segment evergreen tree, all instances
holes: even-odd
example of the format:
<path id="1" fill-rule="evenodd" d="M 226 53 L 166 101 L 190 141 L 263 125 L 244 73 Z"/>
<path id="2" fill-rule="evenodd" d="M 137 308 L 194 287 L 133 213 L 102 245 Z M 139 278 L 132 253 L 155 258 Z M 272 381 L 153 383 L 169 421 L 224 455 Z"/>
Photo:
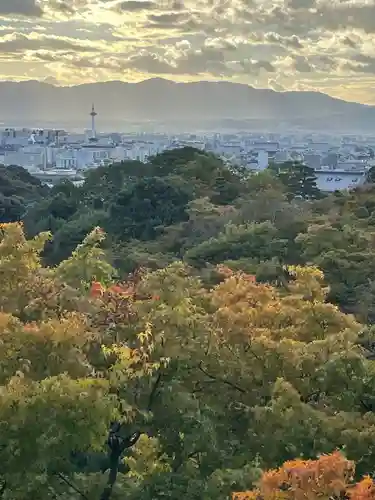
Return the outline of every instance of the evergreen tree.
<path id="1" fill-rule="evenodd" d="M 316 177 L 314 171 L 314 169 L 297 161 L 289 161 L 276 165 L 272 165 L 271 169 L 276 172 L 278 179 L 285 185 L 287 197 L 290 200 L 294 198 L 311 199 L 318 199 L 322 197 L 322 193 L 318 188 L 316 184 Z"/>

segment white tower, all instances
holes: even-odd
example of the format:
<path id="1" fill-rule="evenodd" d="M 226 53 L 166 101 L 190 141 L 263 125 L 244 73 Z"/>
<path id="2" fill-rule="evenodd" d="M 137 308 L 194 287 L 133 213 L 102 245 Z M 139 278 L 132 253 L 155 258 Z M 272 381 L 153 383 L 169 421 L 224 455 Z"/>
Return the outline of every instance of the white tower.
<path id="1" fill-rule="evenodd" d="M 91 118 L 91 122 L 92 138 L 95 139 L 96 139 L 96 131 L 95 122 L 95 118 L 97 115 L 96 110 L 95 112 L 94 104 L 92 104 L 92 110 L 90 114 Z"/>

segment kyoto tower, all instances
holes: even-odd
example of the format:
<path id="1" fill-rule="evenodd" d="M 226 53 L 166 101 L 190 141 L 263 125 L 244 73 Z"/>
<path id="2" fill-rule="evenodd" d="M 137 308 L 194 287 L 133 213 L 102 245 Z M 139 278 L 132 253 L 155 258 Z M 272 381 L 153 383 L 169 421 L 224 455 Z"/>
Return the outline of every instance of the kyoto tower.
<path id="1" fill-rule="evenodd" d="M 96 139 L 96 131 L 95 122 L 95 118 L 97 115 L 96 110 L 95 112 L 94 104 L 92 104 L 92 110 L 90 114 L 91 118 L 91 122 L 92 138 L 95 139 Z"/>

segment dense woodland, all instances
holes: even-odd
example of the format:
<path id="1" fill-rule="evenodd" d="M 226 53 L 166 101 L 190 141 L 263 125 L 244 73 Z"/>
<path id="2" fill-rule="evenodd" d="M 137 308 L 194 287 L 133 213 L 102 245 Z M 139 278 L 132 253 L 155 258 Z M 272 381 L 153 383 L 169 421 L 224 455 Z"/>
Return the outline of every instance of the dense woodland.
<path id="1" fill-rule="evenodd" d="M 82 188 L 66 181 L 48 190 L 19 167 L 0 168 L 0 378 L 0 499 L 5 500 L 158 500 L 224 500 L 229 498 L 259 500 L 375 499 L 375 307 L 375 187 L 372 183 L 348 193 L 325 195 L 317 189 L 312 169 L 297 163 L 284 163 L 257 174 L 225 165 L 217 157 L 189 148 L 164 152 L 145 163 L 127 162 L 90 171 Z"/>

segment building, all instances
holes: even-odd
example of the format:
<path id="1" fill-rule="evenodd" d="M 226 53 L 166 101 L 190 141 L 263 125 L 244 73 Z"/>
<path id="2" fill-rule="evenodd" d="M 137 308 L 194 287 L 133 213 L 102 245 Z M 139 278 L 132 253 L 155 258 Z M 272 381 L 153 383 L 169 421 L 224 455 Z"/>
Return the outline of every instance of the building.
<path id="1" fill-rule="evenodd" d="M 364 184 L 366 181 L 368 169 L 364 167 L 353 171 L 341 168 L 321 167 L 319 169 L 315 169 L 316 181 L 317 187 L 324 192 L 333 192 L 339 190 L 348 190 Z"/>

